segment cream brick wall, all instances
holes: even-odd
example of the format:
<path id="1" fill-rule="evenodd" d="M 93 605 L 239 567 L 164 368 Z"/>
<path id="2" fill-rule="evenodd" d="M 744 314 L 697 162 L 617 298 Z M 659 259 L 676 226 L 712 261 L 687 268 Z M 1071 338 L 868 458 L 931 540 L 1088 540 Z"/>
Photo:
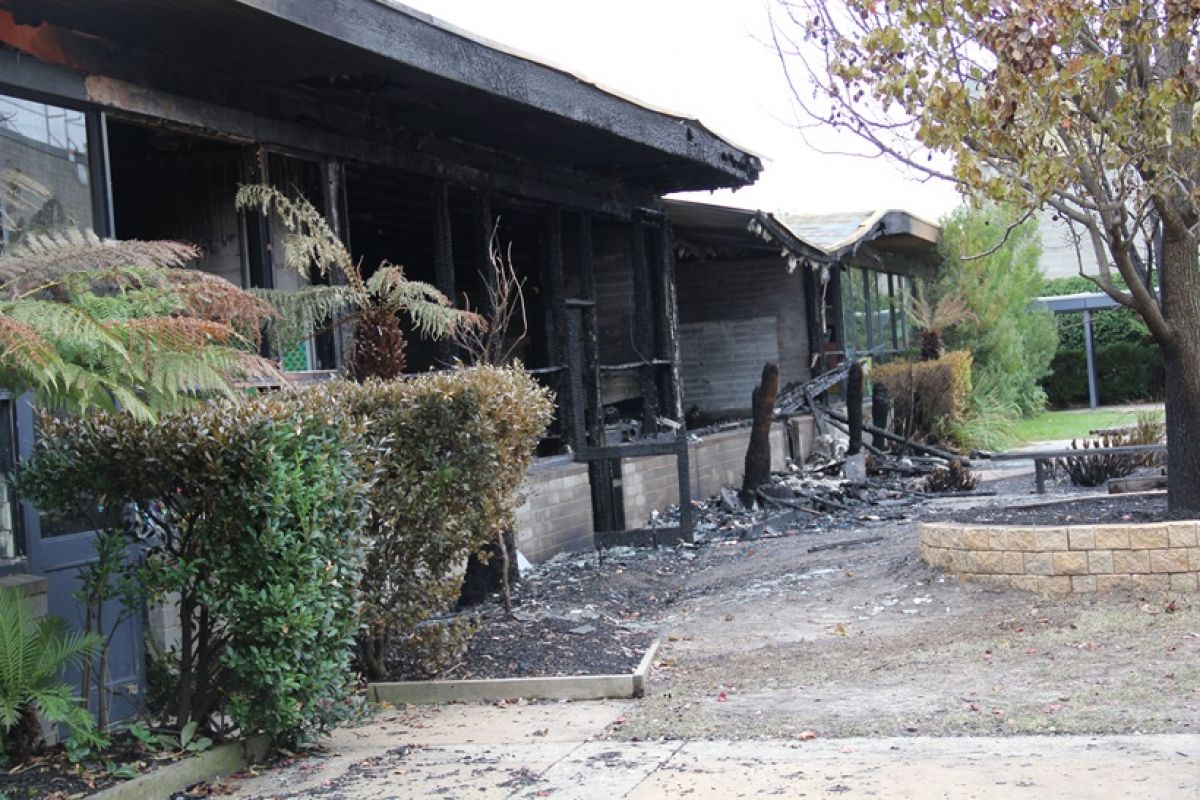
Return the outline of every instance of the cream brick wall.
<path id="1" fill-rule="evenodd" d="M 539 563 L 558 553 L 585 550 L 593 547 L 593 530 L 590 483 L 586 464 L 572 462 L 568 456 L 537 460 L 529 471 L 522 489 L 524 501 L 515 512 L 518 549 L 532 562 Z"/>
<path id="2" fill-rule="evenodd" d="M 919 552 L 924 561 L 969 580 L 1045 593 L 1102 591 L 1112 589 L 1131 589 L 1156 592 L 1197 591 L 1200 581 L 1200 522 L 1177 521 L 1156 524 L 1077 526 L 1042 528 L 1027 526 L 973 526 L 954 523 L 921 523 L 919 527 Z"/>

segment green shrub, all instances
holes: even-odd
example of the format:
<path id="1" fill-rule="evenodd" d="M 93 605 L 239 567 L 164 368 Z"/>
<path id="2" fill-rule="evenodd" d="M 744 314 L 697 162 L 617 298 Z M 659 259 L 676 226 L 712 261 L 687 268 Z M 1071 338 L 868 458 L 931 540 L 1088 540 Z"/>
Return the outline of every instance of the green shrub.
<path id="1" fill-rule="evenodd" d="M 1161 399 L 1164 391 L 1164 370 L 1161 350 L 1152 344 L 1119 342 L 1096 348 L 1097 390 L 1101 404 L 1113 404 Z M 1043 381 L 1050 404 L 1058 407 L 1087 404 L 1089 399 L 1086 354 L 1084 350 L 1067 349 L 1059 351 L 1052 363 L 1052 372 Z"/>
<path id="2" fill-rule="evenodd" d="M 422 622 L 453 604 L 461 584 L 460 570 L 466 558 L 511 525 L 518 489 L 531 460 L 536 442 L 553 416 L 550 394 L 521 370 L 479 367 L 388 383 L 373 382 L 338 387 L 349 412 L 371 419 L 370 468 L 379 476 L 371 493 L 367 533 L 373 544 L 364 568 L 363 593 L 366 603 L 360 651 L 373 678 L 386 674 L 385 654 L 400 638 L 415 650 L 454 647 L 454 637 L 436 626 L 421 627 Z"/>
<path id="3" fill-rule="evenodd" d="M 344 709 L 353 641 L 358 625 L 358 584 L 365 547 L 362 532 L 369 478 L 356 458 L 365 441 L 365 425 L 339 410 L 332 390 L 320 389 L 301 394 L 282 394 L 243 401 L 221 400 L 150 423 L 127 415 L 93 414 L 82 418 L 44 419 L 42 437 L 20 477 L 21 491 L 42 508 L 77 508 L 84 514 L 101 499 L 109 505 L 135 503 L 154 536 L 146 542 L 145 561 L 137 574 L 147 603 L 178 592 L 182 642 L 176 655 L 178 671 L 170 708 L 154 710 L 174 717 L 178 726 L 194 720 L 218 730 L 225 715 L 242 734 L 264 731 L 284 742 L 296 741 L 337 720 Z"/>
<path id="4" fill-rule="evenodd" d="M 900 435 L 924 441 L 945 441 L 953 439 L 954 428 L 966 420 L 970 409 L 972 356 L 963 350 L 946 353 L 941 359 L 924 361 L 896 361 L 873 367 L 871 379 L 885 385 L 893 402 L 895 427 Z"/>
<path id="5" fill-rule="evenodd" d="M 3 755 L 14 757 L 19 761 L 26 761 L 40 744 L 41 730 L 39 715 L 48 722 L 65 726 L 72 740 L 91 741 L 96 736 L 91 715 L 69 686 L 61 680 L 61 673 L 66 667 L 79 664 L 84 657 L 98 647 L 101 638 L 93 634 L 86 635 L 69 631 L 61 619 L 46 616 L 39 618 L 31 603 L 18 588 L 1 588 L 0 593 L 0 742 L 3 746 Z"/>

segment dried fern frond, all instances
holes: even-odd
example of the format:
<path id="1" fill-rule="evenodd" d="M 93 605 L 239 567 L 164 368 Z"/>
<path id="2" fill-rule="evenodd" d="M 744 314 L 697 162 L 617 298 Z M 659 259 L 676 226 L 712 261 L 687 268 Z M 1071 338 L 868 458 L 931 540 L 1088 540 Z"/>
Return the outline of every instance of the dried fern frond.
<path id="1" fill-rule="evenodd" d="M 0 256 L 0 292 L 9 299 L 16 299 L 33 294 L 60 283 L 74 275 L 104 273 L 132 275 L 129 268 L 153 268 L 181 267 L 196 258 L 200 251 L 194 246 L 172 241 L 147 241 L 102 239 L 90 231 L 64 229 L 52 232 L 32 234 Z"/>
<path id="2" fill-rule="evenodd" d="M 444 338 L 452 335 L 461 328 L 478 328 L 484 324 L 483 318 L 472 312 L 458 309 L 435 287 L 425 282 L 410 280 L 404 277 L 402 268 L 385 261 L 367 282 L 368 291 L 383 307 L 408 313 L 417 331 L 423 335 L 432 338 Z"/>
<path id="3" fill-rule="evenodd" d="M 165 280 L 180 302 L 180 314 L 229 325 L 252 340 L 257 347 L 262 327 L 280 319 L 280 314 L 268 300 L 251 291 L 244 290 L 221 277 L 193 269 L 168 269 L 163 271 Z"/>
<path id="4" fill-rule="evenodd" d="M 266 216 L 274 214 L 290 233 L 284 244 L 284 256 L 286 265 L 306 276 L 309 268 L 315 268 L 321 276 L 326 276 L 335 268 L 341 271 L 357 291 L 365 292 L 361 275 L 349 252 L 319 210 L 305 199 L 294 199 L 275 188 L 264 184 L 239 185 L 234 204 L 240 210 L 254 209 Z"/>

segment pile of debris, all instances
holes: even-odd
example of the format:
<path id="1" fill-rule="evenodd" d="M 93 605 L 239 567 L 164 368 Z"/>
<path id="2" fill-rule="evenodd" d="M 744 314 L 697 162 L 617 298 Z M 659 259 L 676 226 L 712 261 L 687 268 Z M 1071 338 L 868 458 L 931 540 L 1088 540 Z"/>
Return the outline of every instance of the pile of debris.
<path id="1" fill-rule="evenodd" d="M 861 527 L 862 523 L 907 519 L 913 508 L 928 494 L 911 485 L 913 480 L 881 472 L 863 484 L 833 476 L 825 470 L 841 469 L 837 462 L 826 462 L 805 468 L 790 464 L 787 472 L 773 474 L 768 482 L 760 486 L 750 504 L 744 504 L 738 492 L 728 488 L 705 500 L 693 501 L 694 533 L 696 543 L 735 540 L 746 540 Z M 669 527 L 678 524 L 678 507 L 672 506 L 662 513 L 652 512 L 648 527 Z"/>

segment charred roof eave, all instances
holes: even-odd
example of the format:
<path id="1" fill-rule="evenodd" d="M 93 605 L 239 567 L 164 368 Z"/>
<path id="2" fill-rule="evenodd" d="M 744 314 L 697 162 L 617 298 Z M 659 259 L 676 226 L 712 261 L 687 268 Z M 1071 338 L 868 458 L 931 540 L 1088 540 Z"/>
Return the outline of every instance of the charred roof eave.
<path id="1" fill-rule="evenodd" d="M 44 22 L 128 47 L 144 49 L 262 83 L 368 105 L 383 123 L 390 117 L 402 128 L 422 127 L 430 132 L 587 174 L 626 180 L 659 192 L 746 186 L 758 178 L 762 161 L 710 132 L 699 122 L 658 111 L 606 91 L 564 71 L 494 47 L 409 10 L 372 0 L 216 0 L 202 4 L 173 0 L 0 0 L 0 7 L 12 10 L 26 25 Z"/>

